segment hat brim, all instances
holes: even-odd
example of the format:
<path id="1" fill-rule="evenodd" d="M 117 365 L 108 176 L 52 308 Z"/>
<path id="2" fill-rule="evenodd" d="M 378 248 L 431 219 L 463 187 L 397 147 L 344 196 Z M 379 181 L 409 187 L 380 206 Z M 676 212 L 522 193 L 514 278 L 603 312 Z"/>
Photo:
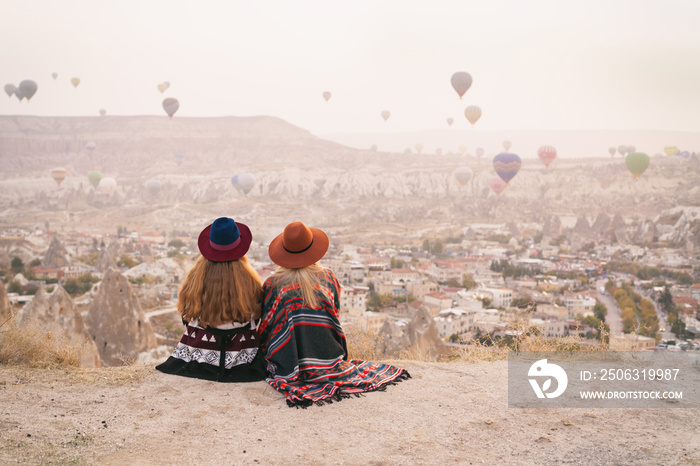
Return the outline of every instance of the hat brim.
<path id="1" fill-rule="evenodd" d="M 313 241 L 311 246 L 303 252 L 297 253 L 291 253 L 285 250 L 282 242 L 283 234 L 280 234 L 271 241 L 268 250 L 270 259 L 276 264 L 282 267 L 289 268 L 302 268 L 313 264 L 319 261 L 324 256 L 328 249 L 329 245 L 329 238 L 322 230 L 315 228 L 309 227 L 313 236 Z"/>
<path id="2" fill-rule="evenodd" d="M 238 246 L 228 251 L 222 251 L 214 249 L 211 245 L 210 240 L 210 232 L 212 225 L 207 226 L 200 234 L 198 240 L 198 247 L 201 254 L 206 258 L 215 262 L 225 262 L 239 259 L 246 254 L 252 241 L 252 234 L 249 228 L 244 224 L 236 222 L 240 236 L 240 242 Z"/>

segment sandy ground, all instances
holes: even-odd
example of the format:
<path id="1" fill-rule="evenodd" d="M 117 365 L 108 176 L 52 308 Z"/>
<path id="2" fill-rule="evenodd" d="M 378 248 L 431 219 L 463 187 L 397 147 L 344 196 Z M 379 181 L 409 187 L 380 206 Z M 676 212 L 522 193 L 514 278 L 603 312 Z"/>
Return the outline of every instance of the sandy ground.
<path id="1" fill-rule="evenodd" d="M 77 375 L 63 370 L 34 370 L 0 366 L 0 464 L 217 464 L 499 464 L 700 464 L 700 409 L 516 409 L 507 407 L 507 361 L 472 363 L 428 363 L 401 361 L 414 378 L 381 391 L 327 405 L 305 409 L 288 408 L 282 397 L 262 382 L 243 384 L 223 384 L 162 374 L 147 366 L 93 371 Z"/>

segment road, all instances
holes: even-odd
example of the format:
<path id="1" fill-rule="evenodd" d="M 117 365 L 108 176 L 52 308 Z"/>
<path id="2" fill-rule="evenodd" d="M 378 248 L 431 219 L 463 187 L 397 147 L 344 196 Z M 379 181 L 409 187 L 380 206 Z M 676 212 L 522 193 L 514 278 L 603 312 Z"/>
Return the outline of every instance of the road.
<path id="1" fill-rule="evenodd" d="M 607 282 L 607 279 L 601 279 L 596 282 L 596 288 L 598 291 L 599 301 L 607 307 L 608 312 L 605 321 L 610 327 L 610 336 L 621 336 L 623 327 L 621 316 L 621 311 L 614 298 L 607 293 L 604 294 L 600 292 L 601 287 L 604 287 Z"/>

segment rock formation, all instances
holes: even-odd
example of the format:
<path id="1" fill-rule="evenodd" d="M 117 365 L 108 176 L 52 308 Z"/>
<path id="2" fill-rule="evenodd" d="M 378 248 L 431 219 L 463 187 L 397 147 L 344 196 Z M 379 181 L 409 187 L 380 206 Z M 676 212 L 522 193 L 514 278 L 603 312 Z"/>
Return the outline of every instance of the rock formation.
<path id="1" fill-rule="evenodd" d="M 583 214 L 577 218 L 577 221 L 573 229 L 573 233 L 585 238 L 586 237 L 590 236 L 591 232 L 591 228 L 589 223 L 587 219 Z"/>
<path id="2" fill-rule="evenodd" d="M 410 346 L 410 339 L 404 332 L 403 328 L 394 321 L 387 318 L 379 332 L 378 335 L 380 341 L 379 348 L 380 353 L 387 357 L 397 357 Z"/>
<path id="3" fill-rule="evenodd" d="M 11 314 L 11 308 L 6 290 L 4 285 L 0 282 L 0 326 Z"/>
<path id="4" fill-rule="evenodd" d="M 68 265 L 68 254 L 57 236 L 54 236 L 46 253 L 42 262 L 42 266 L 49 268 L 56 268 Z"/>
<path id="5" fill-rule="evenodd" d="M 60 286 L 56 286 L 55 290 L 49 295 L 42 286 L 37 292 L 33 299 L 18 311 L 16 318 L 19 327 L 33 326 L 44 332 L 49 332 L 58 338 L 65 338 L 69 345 L 82 348 L 82 365 L 86 367 L 101 367 L 100 357 L 96 346 L 88 332 L 82 317 L 68 293 Z"/>
<path id="6" fill-rule="evenodd" d="M 599 235 L 603 235 L 607 229 L 611 226 L 611 219 L 608 215 L 601 211 L 596 218 L 591 228 L 595 233 Z"/>
<path id="7" fill-rule="evenodd" d="M 118 239 L 113 237 L 107 246 L 107 249 L 109 253 L 112 257 L 117 256 L 119 256 L 122 252 L 122 246 Z"/>
<path id="8" fill-rule="evenodd" d="M 105 273 L 90 307 L 86 319 L 86 323 L 100 353 L 101 358 L 104 365 L 120 365 L 126 360 L 135 359 L 139 353 L 153 349 L 156 345 L 156 337 L 127 278 L 114 269 L 109 269 Z"/>
<path id="9" fill-rule="evenodd" d="M 438 330 L 432 315 L 426 308 L 422 307 L 416 311 L 416 313 L 407 326 L 406 331 L 410 341 L 411 348 L 415 351 L 424 356 L 431 355 L 436 356 L 445 345 L 439 335 Z"/>
<path id="10" fill-rule="evenodd" d="M 658 233 L 653 220 L 647 219 L 640 224 L 634 233 L 632 238 L 633 242 L 638 243 L 652 243 L 658 239 Z"/>
<path id="11" fill-rule="evenodd" d="M 109 248 L 104 248 L 106 249 L 102 249 L 99 255 L 95 264 L 95 269 L 101 273 L 105 273 L 110 268 L 118 270 L 117 265 L 113 259 Z"/>
<path id="12" fill-rule="evenodd" d="M 544 236 L 551 238 L 555 238 L 559 237 L 562 233 L 562 226 L 561 221 L 559 217 L 555 215 L 551 215 L 546 218 L 544 223 L 542 232 Z"/>

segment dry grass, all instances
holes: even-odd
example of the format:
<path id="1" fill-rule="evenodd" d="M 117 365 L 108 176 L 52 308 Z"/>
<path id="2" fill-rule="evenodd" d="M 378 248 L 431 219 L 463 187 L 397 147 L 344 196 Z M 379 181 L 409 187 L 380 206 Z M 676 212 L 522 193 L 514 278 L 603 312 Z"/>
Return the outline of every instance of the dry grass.
<path id="1" fill-rule="evenodd" d="M 72 367 L 80 367 L 85 345 L 76 345 L 63 336 L 57 336 L 50 332 L 46 332 L 34 326 L 24 326 L 20 329 L 13 318 L 0 327 L 0 365 L 20 365 L 30 367 L 59 368 Z"/>
<path id="2" fill-rule="evenodd" d="M 358 359 L 371 361 L 382 358 L 379 338 L 376 332 L 368 330 L 361 329 L 356 326 L 349 326 L 345 329 L 345 333 L 348 349 L 349 359 Z"/>

